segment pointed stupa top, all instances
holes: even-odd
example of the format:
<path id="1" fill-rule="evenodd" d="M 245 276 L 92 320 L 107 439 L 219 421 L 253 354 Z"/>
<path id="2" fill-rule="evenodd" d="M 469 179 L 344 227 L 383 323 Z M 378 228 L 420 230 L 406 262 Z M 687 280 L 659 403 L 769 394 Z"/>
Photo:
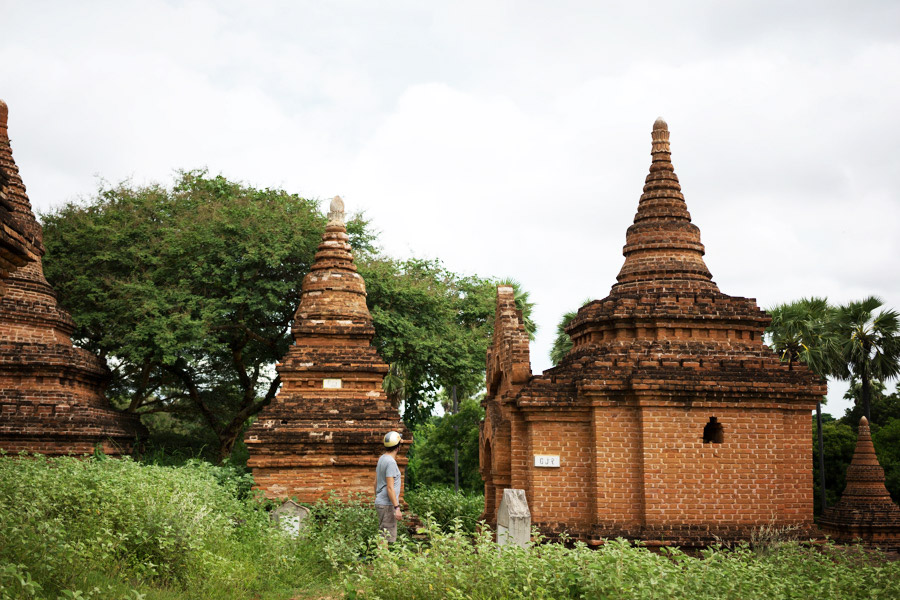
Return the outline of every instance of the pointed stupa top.
<path id="1" fill-rule="evenodd" d="M 623 253 L 626 258 L 611 292 L 700 290 L 719 291 L 702 258 L 705 252 L 698 228 L 692 223 L 672 162 L 667 123 L 660 117 L 654 123 L 652 133 L 652 160 L 633 225 L 629 226 Z"/>
<path id="2" fill-rule="evenodd" d="M 366 305 L 366 295 L 365 284 L 354 263 L 344 220 L 344 202 L 338 195 L 331 200 L 326 229 L 315 255 L 315 260 L 303 282 L 301 301 L 295 315 L 293 330 L 295 340 L 304 337 L 337 336 L 341 337 L 364 338 L 366 345 L 374 334 L 371 316 Z"/>
<path id="3" fill-rule="evenodd" d="M 877 500 L 892 502 L 884 483 L 884 471 L 877 458 L 872 440 L 868 421 L 864 415 L 859 422 L 858 438 L 852 461 L 848 468 L 846 478 L 847 485 L 839 503 L 869 502 Z"/>
<path id="4" fill-rule="evenodd" d="M 24 185 L 13 157 L 8 132 L 8 105 L 0 98 L 0 168 L 3 172 L 5 181 L 4 190 L 9 210 L 17 221 L 16 228 L 25 238 L 25 242 L 37 256 L 43 255 L 42 231 L 33 213 Z"/>

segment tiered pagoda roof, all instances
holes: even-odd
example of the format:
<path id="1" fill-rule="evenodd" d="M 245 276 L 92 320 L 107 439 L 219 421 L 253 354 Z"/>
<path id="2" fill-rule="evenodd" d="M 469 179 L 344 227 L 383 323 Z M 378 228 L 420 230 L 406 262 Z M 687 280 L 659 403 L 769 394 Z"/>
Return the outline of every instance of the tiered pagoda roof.
<path id="1" fill-rule="evenodd" d="M 0 298 L 0 447 L 10 453 L 24 450 L 46 454 L 90 453 L 98 446 L 111 455 L 130 452 L 136 437 L 145 431 L 135 415 L 126 415 L 111 408 L 104 395 L 107 373 L 105 365 L 90 352 L 73 346 L 70 337 L 76 327 L 69 314 L 59 307 L 56 294 L 44 277 L 40 257 L 43 253 L 41 228 L 33 214 L 25 188 L 12 155 L 6 126 L 7 108 L 3 103 L 0 109 L 0 165 L 6 176 L 5 199 L 18 229 L 34 250 L 35 257 L 7 277 L 5 293 Z"/>

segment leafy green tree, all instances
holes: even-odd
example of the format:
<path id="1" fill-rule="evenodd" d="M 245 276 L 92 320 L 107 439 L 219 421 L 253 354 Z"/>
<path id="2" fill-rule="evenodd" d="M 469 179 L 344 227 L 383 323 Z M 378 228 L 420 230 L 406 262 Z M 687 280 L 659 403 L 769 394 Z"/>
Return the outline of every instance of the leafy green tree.
<path id="1" fill-rule="evenodd" d="M 141 414 L 152 430 L 180 431 L 191 438 L 210 431 L 218 459 L 228 456 L 249 419 L 271 401 L 281 384 L 273 366 L 285 354 L 292 340 L 288 329 L 300 297 L 302 279 L 310 268 L 326 221 L 316 202 L 279 190 L 260 190 L 200 171 L 181 172 L 171 189 L 161 185 L 104 187 L 84 202 L 70 204 L 43 216 L 47 255 L 44 261 L 46 273 L 78 324 L 74 341 L 105 359 L 113 371 L 109 397 L 123 410 Z M 495 281 L 448 272 L 436 261 L 398 261 L 375 255 L 374 235 L 364 219 L 357 217 L 347 223 L 360 272 L 365 277 L 376 333 L 374 343 L 403 385 L 388 391 L 397 402 L 403 402 L 410 426 L 425 420 L 432 410 L 438 389 L 455 384 L 468 396 L 483 385 L 485 353 L 493 325 Z"/>
<path id="2" fill-rule="evenodd" d="M 834 311 L 825 298 L 812 297 L 790 303 L 779 305 L 768 310 L 772 320 L 765 333 L 770 346 L 792 370 L 794 362 L 802 362 L 821 377 L 827 377 L 838 369 L 840 346 L 833 324 L 834 318 Z"/>
<path id="3" fill-rule="evenodd" d="M 556 327 L 556 336 L 550 351 L 550 357 L 551 361 L 554 366 L 558 365 L 569 352 L 571 350 L 573 343 L 570 337 L 566 332 L 566 328 L 570 325 L 577 315 L 577 310 L 564 313 Z M 581 308 L 591 302 L 591 299 L 587 299 L 581 304 Z"/>
<path id="4" fill-rule="evenodd" d="M 44 262 L 47 275 L 77 322 L 76 342 L 106 359 L 113 371 L 109 396 L 127 411 L 142 414 L 168 412 L 190 419 L 200 418 L 216 437 L 220 460 L 229 454 L 247 420 L 271 401 L 281 384 L 272 367 L 291 343 L 287 331 L 300 296 L 300 285 L 311 264 L 325 222 L 316 202 L 279 190 L 260 190 L 200 171 L 180 172 L 171 190 L 161 185 L 105 187 L 85 203 L 70 203 L 43 217 L 47 255 Z M 368 246 L 372 238 L 365 222 L 358 220 L 351 225 L 356 246 Z"/>
<path id="5" fill-rule="evenodd" d="M 479 461 L 479 425 L 484 417 L 484 410 L 480 404 L 481 396 L 464 398 L 460 403 L 459 411 L 455 414 L 448 413 L 441 416 L 433 416 L 416 430 L 415 439 L 410 453 L 408 476 L 411 487 L 441 485 L 454 486 L 454 449 L 458 441 L 459 455 L 460 489 L 475 492 L 483 490 L 484 484 L 480 474 Z"/>
<path id="6" fill-rule="evenodd" d="M 895 417 L 886 421 L 884 426 L 874 428 L 872 435 L 875 448 L 879 461 L 885 472 L 885 485 L 894 501 L 900 503 L 900 417 Z"/>
<path id="7" fill-rule="evenodd" d="M 822 430 L 823 434 L 823 440 L 824 460 L 819 461 L 819 447 L 814 447 L 814 474 L 815 490 L 817 494 L 821 493 L 820 483 L 822 479 L 820 473 L 821 465 L 824 465 L 824 481 L 826 488 L 827 505 L 832 506 L 837 502 L 846 485 L 846 472 L 852 458 L 856 443 L 856 435 L 853 429 L 841 421 L 835 420 L 826 414 L 823 418 Z M 821 514 L 821 506 L 817 506 L 816 513 Z"/>
<path id="8" fill-rule="evenodd" d="M 486 354 L 492 331 L 495 308 L 496 281 L 472 276 L 462 276 L 446 270 L 439 261 L 414 259 L 400 261 L 384 257 L 379 257 L 358 263 L 359 271 L 366 281 L 368 305 L 372 314 L 376 331 L 375 344 L 380 354 L 391 366 L 384 388 L 396 403 L 403 403 L 403 418 L 408 427 L 415 429 L 429 418 L 443 390 L 456 385 L 461 397 L 473 395 L 483 386 Z"/>
<path id="9" fill-rule="evenodd" d="M 877 310 L 883 306 L 882 301 L 874 296 L 861 301 L 851 302 L 837 308 L 835 323 L 835 331 L 840 340 L 840 361 L 835 375 L 843 379 L 855 379 L 859 381 L 864 415 L 872 422 L 870 409 L 872 380 L 885 381 L 896 377 L 900 372 L 900 314 L 894 310 Z"/>
<path id="10" fill-rule="evenodd" d="M 900 391 L 887 395 L 885 384 L 877 380 L 872 380 L 870 387 L 870 408 L 872 417 L 870 421 L 870 427 L 875 428 L 887 424 L 890 420 L 900 418 Z M 847 408 L 844 415 L 840 420 L 848 425 L 856 431 L 863 413 L 863 404 L 861 400 L 862 390 L 861 382 L 852 378 L 850 386 L 844 395 L 844 399 L 852 402 L 851 406 Z"/>

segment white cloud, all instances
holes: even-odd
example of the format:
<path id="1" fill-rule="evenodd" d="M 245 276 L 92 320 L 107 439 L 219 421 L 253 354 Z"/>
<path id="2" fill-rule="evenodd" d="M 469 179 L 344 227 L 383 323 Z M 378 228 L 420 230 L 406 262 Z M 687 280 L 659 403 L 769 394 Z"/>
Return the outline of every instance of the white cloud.
<path id="1" fill-rule="evenodd" d="M 366 209 L 389 252 L 441 257 L 454 270 L 519 279 L 532 293 L 541 330 L 531 358 L 536 370 L 545 369 L 556 320 L 586 297 L 605 297 L 623 260 L 621 252 L 649 163 L 649 129 L 658 114 L 670 121 L 675 166 L 707 249 L 707 262 L 724 293 L 757 297 L 762 307 L 808 295 L 826 295 L 837 302 L 875 293 L 900 309 L 900 280 L 895 276 L 900 234 L 900 175 L 896 169 L 900 62 L 900 6 L 895 2 L 830 3 L 808 2 L 601 4 L 594 2 L 460 2 L 436 7 L 415 2 L 154 2 L 10 3 L 4 6 L 4 35 L 0 42 L 0 95 L 10 104 L 13 145 L 34 206 L 43 210 L 94 189 L 96 174 L 108 179 L 167 180 L 174 169 L 204 166 L 257 185 L 277 185 L 314 198 L 343 194 L 351 210 Z"/>

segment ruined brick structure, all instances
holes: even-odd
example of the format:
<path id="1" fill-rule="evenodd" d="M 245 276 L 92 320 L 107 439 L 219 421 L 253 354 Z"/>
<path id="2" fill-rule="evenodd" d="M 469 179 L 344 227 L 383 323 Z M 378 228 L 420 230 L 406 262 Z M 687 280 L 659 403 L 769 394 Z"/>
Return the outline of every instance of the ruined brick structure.
<path id="1" fill-rule="evenodd" d="M 19 268 L 5 278 L 5 290 L 0 299 L 0 448 L 12 454 L 23 450 L 51 455 L 92 453 L 98 445 L 110 456 L 131 451 L 135 437 L 144 431 L 136 416 L 123 414 L 111 408 L 103 395 L 107 372 L 101 361 L 88 351 L 73 347 L 70 338 L 75 326 L 69 315 L 57 306 L 56 295 L 44 277 L 40 258 L 43 254 L 42 231 L 33 213 L 11 151 L 7 129 L 7 106 L 0 102 L 0 168 L 2 175 L 3 246 L 8 249 L 7 240 L 11 238 L 24 251 L 19 254 L 32 260 L 12 261 Z"/>
<path id="2" fill-rule="evenodd" d="M 7 189 L 11 178 L 7 174 L 7 170 L 15 166 L 4 159 L 0 164 L 0 296 L 2 296 L 5 286 L 4 281 L 13 271 L 29 262 L 38 260 L 42 252 L 42 247 L 35 231 L 26 229 L 27 223 L 21 221 L 15 213 L 15 209 Z M 0 99 L 0 145 L 9 146 L 7 127 L 8 108 L 5 102 Z M 2 151 L 2 156 L 6 157 L 6 152 Z"/>
<path id="3" fill-rule="evenodd" d="M 802 366 L 789 369 L 763 344 L 762 333 L 770 318 L 751 299 L 721 294 L 704 262 L 699 230 L 692 222 L 671 162 L 668 126 L 660 118 L 652 130 L 652 162 L 633 224 L 627 229 L 624 263 L 608 297 L 584 305 L 567 329 L 574 347 L 560 364 L 538 376 L 531 376 L 527 334 L 513 301 L 512 288 L 498 287 L 494 337 L 487 355 L 486 417 L 481 430 L 481 469 L 486 485 L 486 518 L 493 519 L 504 488 L 525 489 L 534 523 L 549 535 L 561 531 L 590 542 L 618 535 L 657 544 L 705 545 L 716 538 L 741 539 L 761 525 L 813 527 L 810 413 L 826 390 L 824 382 Z M 537 461 L 550 465 L 558 457 L 559 467 L 536 466 Z"/>
<path id="4" fill-rule="evenodd" d="M 884 484 L 885 477 L 883 468 L 879 464 L 871 438 L 868 420 L 863 416 L 859 424 L 857 445 L 846 478 L 846 487 L 838 503 L 827 509 L 819 522 L 819 527 L 834 540 L 844 543 L 853 543 L 859 540 L 867 544 L 890 550 L 900 550 L 900 508 L 892 500 Z"/>
<path id="5" fill-rule="evenodd" d="M 376 462 L 383 450 L 383 437 L 390 430 L 398 431 L 408 438 L 396 407 L 392 406 L 382 388 L 382 381 L 389 369 L 371 344 L 374 333 L 373 321 L 367 307 L 365 285 L 355 266 L 344 222 L 344 204 L 337 196 L 332 202 L 327 226 L 310 271 L 304 279 L 300 304 L 296 312 L 292 329 L 294 343 L 277 368 L 283 385 L 272 403 L 261 412 L 244 439 L 251 454 L 249 461 L 257 485 L 270 498 L 296 497 L 301 501 L 314 501 L 334 492 L 343 498 L 355 492 L 372 495 Z M 397 459 L 401 466 L 406 464 L 407 438 Z"/>

